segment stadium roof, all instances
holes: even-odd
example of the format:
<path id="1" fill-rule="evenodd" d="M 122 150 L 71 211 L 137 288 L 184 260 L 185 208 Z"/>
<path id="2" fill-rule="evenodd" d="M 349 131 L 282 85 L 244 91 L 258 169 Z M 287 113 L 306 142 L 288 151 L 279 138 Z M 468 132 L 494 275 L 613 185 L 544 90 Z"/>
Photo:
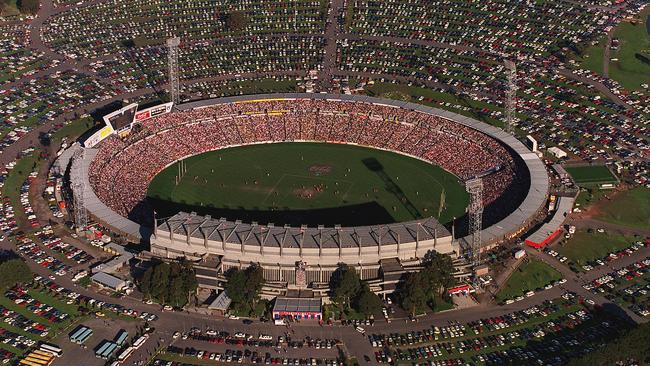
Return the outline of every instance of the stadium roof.
<path id="1" fill-rule="evenodd" d="M 148 241 L 152 233 L 151 228 L 146 227 L 118 214 L 101 201 L 97 196 L 90 185 L 88 173 L 91 163 L 97 154 L 98 149 L 83 149 L 84 153 L 82 159 L 74 159 L 72 163 L 72 168 L 70 172 L 70 178 L 72 182 L 78 182 L 82 183 L 84 188 L 83 193 L 84 203 L 88 212 L 99 219 L 113 230 L 128 235 L 131 239 Z"/>
<path id="2" fill-rule="evenodd" d="M 310 227 L 276 227 L 272 225 L 263 225 L 234 222 L 223 219 L 214 219 L 209 216 L 200 216 L 193 213 L 179 212 L 158 225 L 158 230 L 202 239 L 206 237 L 210 240 L 255 246 L 291 248 L 353 248 L 395 244 L 427 240 L 450 235 L 449 231 L 436 220 L 431 218 L 414 221 L 383 225 L 333 228 L 329 227 L 318 228 Z"/>
<path id="3" fill-rule="evenodd" d="M 378 245 L 372 243 L 396 243 L 410 236 L 414 238 L 415 233 L 432 235 L 430 229 L 436 227 L 440 230 L 445 229 L 433 219 L 372 227 L 356 227 L 316 229 L 284 228 L 256 225 L 250 225 L 233 222 L 196 217 L 188 221 L 187 214 L 179 213 L 167 221 L 169 230 L 188 230 L 192 236 L 202 235 L 203 230 L 214 229 L 209 232 L 209 239 L 221 240 L 225 237 L 232 243 L 261 244 L 279 246 L 281 242 L 286 247 L 295 247 L 302 243 L 306 247 L 322 245 L 336 248 L 340 243 L 344 247 L 357 247 L 359 242 L 363 245 Z M 185 103 L 177 106 L 181 111 L 221 104 L 268 99 L 314 99 L 372 103 L 403 108 L 436 115 L 473 128 L 499 140 L 520 156 L 530 172 L 531 185 L 526 197 L 517 209 L 499 222 L 484 229 L 481 234 L 483 244 L 500 240 L 513 233 L 517 232 L 530 221 L 545 204 L 549 188 L 548 176 L 544 165 L 539 158 L 517 139 L 500 129 L 474 119 L 451 112 L 414 103 L 356 95 L 324 94 L 277 93 L 229 97 Z M 90 186 L 87 173 L 90 163 L 98 152 L 93 149 L 85 149 L 83 164 L 73 164 L 72 175 L 73 179 L 81 179 L 85 183 L 84 198 L 88 211 L 112 228 L 138 240 L 149 241 L 153 229 L 141 225 L 117 214 L 98 199 Z M 438 235 L 442 237 L 444 233 L 439 230 Z"/>

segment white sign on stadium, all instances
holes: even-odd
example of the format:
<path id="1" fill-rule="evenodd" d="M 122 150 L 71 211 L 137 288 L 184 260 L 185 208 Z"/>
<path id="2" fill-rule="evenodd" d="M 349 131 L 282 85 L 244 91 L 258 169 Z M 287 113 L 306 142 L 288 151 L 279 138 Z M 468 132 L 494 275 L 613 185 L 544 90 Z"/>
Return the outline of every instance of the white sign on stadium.
<path id="1" fill-rule="evenodd" d="M 168 113 L 172 110 L 173 103 L 170 102 L 159 105 L 145 109 L 136 113 L 133 119 L 133 123 L 145 121 L 145 120 L 164 114 Z"/>

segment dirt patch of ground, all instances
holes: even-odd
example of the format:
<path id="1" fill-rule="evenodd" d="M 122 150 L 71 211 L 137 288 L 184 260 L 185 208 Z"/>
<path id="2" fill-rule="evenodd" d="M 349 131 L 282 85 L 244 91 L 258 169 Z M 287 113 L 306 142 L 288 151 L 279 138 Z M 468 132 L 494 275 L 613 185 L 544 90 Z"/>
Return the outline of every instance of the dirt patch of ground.
<path id="1" fill-rule="evenodd" d="M 319 177 L 328 175 L 330 174 L 332 170 L 332 166 L 331 165 L 323 164 L 317 164 L 309 167 L 308 170 L 310 175 Z"/>
<path id="2" fill-rule="evenodd" d="M 297 197 L 301 199 L 311 199 L 325 191 L 325 184 L 319 184 L 311 186 L 305 186 L 293 190 L 293 194 Z"/>
<path id="3" fill-rule="evenodd" d="M 615 198 L 622 191 L 617 190 L 613 191 L 607 193 L 597 202 L 588 206 L 586 210 L 583 213 L 582 218 L 589 219 L 597 217 L 602 213 L 603 206 L 608 204 L 608 202 Z"/>

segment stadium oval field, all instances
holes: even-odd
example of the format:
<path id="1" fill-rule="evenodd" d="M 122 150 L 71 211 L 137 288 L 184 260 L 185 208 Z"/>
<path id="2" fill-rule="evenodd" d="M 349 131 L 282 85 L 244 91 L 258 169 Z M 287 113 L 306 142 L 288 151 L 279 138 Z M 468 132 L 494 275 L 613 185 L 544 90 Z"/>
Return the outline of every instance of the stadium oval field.
<path id="1" fill-rule="evenodd" d="M 225 149 L 193 156 L 167 168 L 153 179 L 148 190 L 148 199 L 160 217 L 171 216 L 180 211 L 208 214 L 230 220 L 298 226 L 302 225 L 353 226 L 384 224 L 415 220 L 430 216 L 447 225 L 455 217 L 463 216 L 469 199 L 464 187 L 457 177 L 427 162 L 392 152 L 351 145 L 294 142 L 253 145 Z M 183 172 L 179 181 L 179 168 Z"/>
<path id="2" fill-rule="evenodd" d="M 362 278 L 376 278 L 382 260 L 399 259 L 403 264 L 416 263 L 430 250 L 460 256 L 467 239 L 454 228 L 462 228 L 463 217 L 449 227 L 442 226 L 433 214 L 420 219 L 397 223 L 360 226 L 290 225 L 263 224 L 184 212 L 159 220 L 153 220 L 154 213 L 147 196 L 149 184 L 159 173 L 185 159 L 208 152 L 247 145 L 282 142 L 339 143 L 395 152 L 429 162 L 451 173 L 462 182 L 477 177 L 483 180 L 484 226 L 482 237 L 484 246 L 493 245 L 526 229 L 544 206 L 548 191 L 548 178 L 542 162 L 522 144 L 502 130 L 460 115 L 416 104 L 367 97 L 320 94 L 275 94 L 225 98 L 188 103 L 177 107 L 181 111 L 147 120 L 125 141 L 110 136 L 96 148 L 84 149 L 83 159 L 76 159 L 71 172 L 72 180 L 86 181 L 84 194 L 88 211 L 103 223 L 137 240 L 150 241 L 152 255 L 170 258 L 183 257 L 199 260 L 214 257 L 222 271 L 251 262 L 262 265 L 266 280 L 295 282 L 296 262 L 307 263 L 305 274 L 309 281 L 326 281 L 340 262 L 363 266 Z"/>

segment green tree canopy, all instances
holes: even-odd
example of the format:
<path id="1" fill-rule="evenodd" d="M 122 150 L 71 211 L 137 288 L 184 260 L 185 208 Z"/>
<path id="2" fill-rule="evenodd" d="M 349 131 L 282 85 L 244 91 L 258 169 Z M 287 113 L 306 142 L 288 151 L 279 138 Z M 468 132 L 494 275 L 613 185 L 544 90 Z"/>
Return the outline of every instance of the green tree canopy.
<path id="1" fill-rule="evenodd" d="M 160 262 L 155 263 L 147 269 L 141 278 L 139 283 L 140 291 L 148 298 L 152 298 L 165 305 L 169 305 L 175 307 L 182 307 L 187 304 L 189 293 L 195 291 L 198 286 L 194 269 L 190 263 L 182 259 L 181 261 L 172 263 Z"/>
<path id="2" fill-rule="evenodd" d="M 225 289 L 231 300 L 231 307 L 236 313 L 244 315 L 261 315 L 256 313 L 258 309 L 257 305 L 260 300 L 259 294 L 264 283 L 262 267 L 256 265 L 252 265 L 243 270 L 234 268 L 228 271 L 226 275 L 228 279 Z"/>
<path id="3" fill-rule="evenodd" d="M 230 31 L 239 31 L 244 29 L 248 25 L 249 21 L 248 15 L 242 11 L 233 11 L 225 15 L 225 22 L 226 28 Z"/>
<path id="4" fill-rule="evenodd" d="M 371 315 L 379 313 L 382 307 L 382 302 L 380 298 L 374 293 L 370 289 L 367 284 L 364 283 L 361 287 L 354 299 L 353 304 L 354 309 L 358 312 L 363 314 L 367 317 Z"/>
<path id="5" fill-rule="evenodd" d="M 412 272 L 406 274 L 400 292 L 401 307 L 414 316 L 418 311 L 426 306 L 427 299 L 429 298 L 429 293 L 426 279 L 422 272 Z"/>
<path id="6" fill-rule="evenodd" d="M 351 301 L 358 293 L 361 288 L 361 281 L 355 269 L 343 263 L 341 263 L 331 277 L 330 284 L 330 288 L 332 295 L 332 300 L 343 309 L 348 309 L 352 305 Z"/>
<path id="7" fill-rule="evenodd" d="M 22 259 L 18 258 L 11 258 L 0 263 L 0 288 L 5 289 L 19 283 L 25 283 L 30 282 L 33 278 L 32 272 Z"/>
<path id="8" fill-rule="evenodd" d="M 448 297 L 447 289 L 452 286 L 455 282 L 453 275 L 454 270 L 452 260 L 450 256 L 445 254 L 441 254 L 433 251 L 428 251 L 422 261 L 422 270 L 417 273 L 407 273 L 401 286 L 399 296 L 402 307 L 413 315 L 419 310 L 423 310 L 427 303 L 435 304 L 436 299 Z"/>
<path id="9" fill-rule="evenodd" d="M 17 0 L 17 6 L 21 13 L 30 14 L 36 14 L 38 11 L 40 7 L 40 0 Z"/>

